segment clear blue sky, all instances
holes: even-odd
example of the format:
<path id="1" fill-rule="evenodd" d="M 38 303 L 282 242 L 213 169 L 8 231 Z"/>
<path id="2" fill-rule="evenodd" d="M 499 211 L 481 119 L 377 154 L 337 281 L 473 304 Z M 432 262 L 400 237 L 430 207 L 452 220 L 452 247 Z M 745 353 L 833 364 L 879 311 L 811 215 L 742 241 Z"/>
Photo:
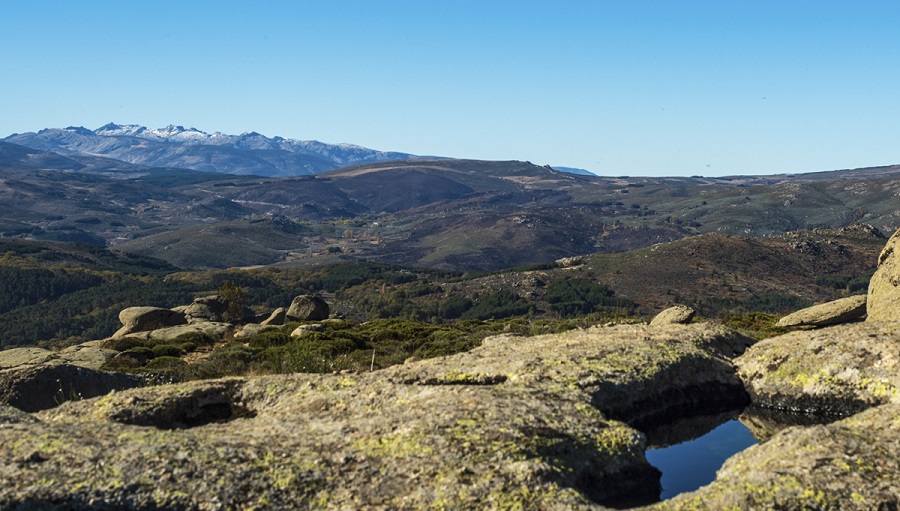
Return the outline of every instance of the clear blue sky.
<path id="1" fill-rule="evenodd" d="M 475 1 L 461 0 L 367 1 L 53 1 L 5 2 L 0 13 L 0 135 L 73 125 L 96 128 L 109 121 L 159 127 L 175 124 L 228 133 L 257 131 L 266 135 L 353 143 L 377 149 L 480 159 L 511 159 L 585 168 L 602 175 L 712 175 L 802 172 L 900 163 L 900 1 L 715 0 Z"/>

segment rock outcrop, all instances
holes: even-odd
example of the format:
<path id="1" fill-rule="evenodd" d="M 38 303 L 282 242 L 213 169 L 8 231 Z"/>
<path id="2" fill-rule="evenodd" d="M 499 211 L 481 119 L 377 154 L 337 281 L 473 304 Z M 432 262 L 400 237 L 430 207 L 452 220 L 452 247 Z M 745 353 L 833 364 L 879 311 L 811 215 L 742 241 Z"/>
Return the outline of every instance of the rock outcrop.
<path id="1" fill-rule="evenodd" d="M 278 307 L 269 315 L 259 323 L 266 326 L 279 326 L 284 324 L 285 322 L 287 310 L 283 307 Z"/>
<path id="2" fill-rule="evenodd" d="M 676 305 L 659 313 L 651 320 L 650 325 L 654 326 L 672 324 L 689 324 L 693 318 L 695 313 L 694 309 L 683 305 Z"/>
<path id="3" fill-rule="evenodd" d="M 674 326 L 670 327 L 620 326 L 529 338 L 496 336 L 470 352 L 358 375 L 291 375 L 205 381 L 123 391 L 98 399 L 68 403 L 38 415 L 39 423 L 14 422 L 0 427 L 0 450 L 5 458 L 21 462 L 0 466 L 0 507 L 55 505 L 70 509 L 90 504 L 96 508 L 346 508 L 549 509 L 600 508 L 597 503 L 623 493 L 659 492 L 658 472 L 644 461 L 644 435 L 611 416 L 630 417 L 638 406 L 651 412 L 666 409 L 677 397 L 684 401 L 709 398 L 710 384 L 727 389 L 733 399 L 745 397 L 727 359 L 743 350 L 750 340 L 720 326 Z"/>
<path id="4" fill-rule="evenodd" d="M 878 259 L 878 268 L 870 281 L 868 293 L 868 301 L 867 305 L 868 311 L 867 321 L 890 321 L 895 322 L 900 321 L 900 229 L 888 241 Z"/>
<path id="5" fill-rule="evenodd" d="M 130 307 L 121 311 L 119 315 L 119 319 L 123 326 L 113 337 L 121 337 L 132 333 L 156 330 L 162 328 L 186 324 L 187 322 L 185 315 L 172 310 L 156 307 Z"/>
<path id="6" fill-rule="evenodd" d="M 209 322 L 225 322 L 225 314 L 228 308 L 228 303 L 217 295 L 195 298 L 194 301 L 183 310 L 188 323 Z"/>
<path id="7" fill-rule="evenodd" d="M 81 344 L 56 352 L 36 347 L 30 347 L 16 348 L 0 351 L 0 370 L 13 369 L 18 367 L 48 364 L 58 365 L 62 364 L 94 369 L 99 369 L 106 361 L 115 356 L 118 352 L 114 350 L 106 349 L 91 345 Z"/>
<path id="8" fill-rule="evenodd" d="M 54 407 L 66 401 L 101 396 L 113 391 L 136 387 L 146 384 L 142 378 L 118 373 L 111 373 L 89 368 L 98 364 L 101 358 L 105 361 L 117 352 L 95 348 L 85 348 L 64 353 L 56 353 L 38 348 L 17 348 L 0 352 L 0 404 L 7 404 L 29 413 Z"/>
<path id="9" fill-rule="evenodd" d="M 863 322 L 836 326 L 818 330 L 794 332 L 761 341 L 750 348 L 734 362 L 753 402 L 764 407 L 818 414 L 845 416 L 873 406 L 890 402 L 900 402 L 900 324 Z"/>
<path id="10" fill-rule="evenodd" d="M 302 295 L 295 297 L 286 313 L 286 319 L 289 321 L 318 321 L 328 319 L 330 312 L 328 304 L 321 297 L 313 295 Z"/>
<path id="11" fill-rule="evenodd" d="M 840 324 L 865 318 L 867 309 L 867 295 L 860 295 L 840 299 L 800 310 L 783 317 L 777 322 L 776 326 L 781 327 L 814 326 L 819 327 Z"/>

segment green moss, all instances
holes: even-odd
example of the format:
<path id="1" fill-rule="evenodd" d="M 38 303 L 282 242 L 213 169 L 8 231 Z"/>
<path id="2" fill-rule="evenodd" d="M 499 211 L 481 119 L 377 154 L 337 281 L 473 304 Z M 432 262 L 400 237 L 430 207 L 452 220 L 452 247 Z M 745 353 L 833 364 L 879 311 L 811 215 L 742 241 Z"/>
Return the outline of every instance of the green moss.
<path id="1" fill-rule="evenodd" d="M 427 438 L 423 432 L 394 433 L 375 437 L 361 439 L 353 442 L 350 446 L 368 456 L 384 458 L 385 457 L 395 458 L 412 457 L 428 457 L 435 454 L 434 448 L 423 441 Z"/>
<path id="2" fill-rule="evenodd" d="M 455 384 L 478 385 L 492 385 L 506 381 L 507 376 L 503 375 L 491 375 L 483 373 L 473 373 L 453 371 L 448 371 L 438 378 L 438 383 L 443 384 Z"/>
<path id="3" fill-rule="evenodd" d="M 559 486 L 553 484 L 536 487 L 524 484 L 516 488 L 501 488 L 491 494 L 488 499 L 495 509 L 506 511 L 523 511 L 535 509 L 544 509 L 560 502 L 560 495 L 561 491 Z"/>

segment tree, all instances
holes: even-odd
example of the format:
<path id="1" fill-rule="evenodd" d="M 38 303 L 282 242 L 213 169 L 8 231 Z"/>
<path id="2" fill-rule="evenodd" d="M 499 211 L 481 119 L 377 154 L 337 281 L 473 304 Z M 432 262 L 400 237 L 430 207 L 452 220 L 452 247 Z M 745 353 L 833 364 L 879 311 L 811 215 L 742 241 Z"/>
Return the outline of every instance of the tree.
<path id="1" fill-rule="evenodd" d="M 243 312 L 245 303 L 247 299 L 247 294 L 245 290 L 231 281 L 225 281 L 218 290 L 219 298 L 226 303 L 226 309 L 223 315 L 223 319 L 227 322 L 233 323 L 243 319 Z"/>

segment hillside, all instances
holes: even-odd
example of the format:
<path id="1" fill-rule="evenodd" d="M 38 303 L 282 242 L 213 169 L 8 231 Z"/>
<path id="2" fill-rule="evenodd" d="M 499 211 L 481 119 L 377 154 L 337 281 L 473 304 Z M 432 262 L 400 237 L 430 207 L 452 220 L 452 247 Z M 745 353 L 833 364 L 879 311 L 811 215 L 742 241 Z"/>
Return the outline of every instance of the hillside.
<path id="1" fill-rule="evenodd" d="M 425 159 L 383 162 L 288 178 L 231 175 L 141 166 L 65 156 L 4 143 L 0 151 L 5 167 L 0 167 L 0 227 L 3 236 L 79 242 L 118 247 L 187 267 L 210 268 L 328 260 L 336 254 L 393 264 L 463 270 L 496 270 L 512 266 L 541 263 L 575 255 L 622 252 L 700 234 L 713 233 L 760 237 L 816 228 L 838 228 L 862 221 L 890 233 L 900 225 L 900 166 L 795 175 L 713 178 L 660 178 L 584 176 L 569 174 L 526 162 Z M 285 219 L 298 225 L 274 231 L 268 219 Z"/>
<path id="2" fill-rule="evenodd" d="M 195 295 L 213 293 L 227 281 L 246 290 L 249 304 L 259 312 L 285 306 L 299 293 L 324 293 L 335 311 L 360 321 L 382 318 L 403 318 L 436 323 L 460 320 L 488 320 L 522 316 L 552 320 L 591 317 L 594 322 L 625 315 L 651 316 L 676 303 L 688 304 L 705 316 L 725 319 L 754 312 L 785 313 L 811 304 L 854 294 L 863 294 L 885 240 L 882 234 L 862 224 L 848 228 L 794 233 L 780 237 L 754 238 L 714 234 L 700 235 L 630 251 L 611 254 L 595 254 L 560 262 L 488 273 L 429 270 L 355 261 L 345 254 L 331 253 L 316 259 L 300 258 L 288 264 L 241 270 L 181 272 L 159 260 L 132 256 L 92 246 L 0 239 L 0 285 L 5 291 L 0 310 L 0 340 L 3 345 L 27 345 L 46 340 L 57 346 L 107 336 L 119 328 L 117 313 L 127 306 L 150 305 L 170 307 L 184 303 Z M 229 240 L 244 236 L 248 245 L 260 231 L 287 238 L 298 229 L 311 229 L 284 221 L 264 221 L 269 225 L 253 229 L 251 222 L 233 221 L 222 245 L 195 245 L 189 240 L 174 250 L 189 249 L 177 255 L 188 260 L 202 252 L 214 252 L 233 267 L 243 263 L 226 247 Z"/>

